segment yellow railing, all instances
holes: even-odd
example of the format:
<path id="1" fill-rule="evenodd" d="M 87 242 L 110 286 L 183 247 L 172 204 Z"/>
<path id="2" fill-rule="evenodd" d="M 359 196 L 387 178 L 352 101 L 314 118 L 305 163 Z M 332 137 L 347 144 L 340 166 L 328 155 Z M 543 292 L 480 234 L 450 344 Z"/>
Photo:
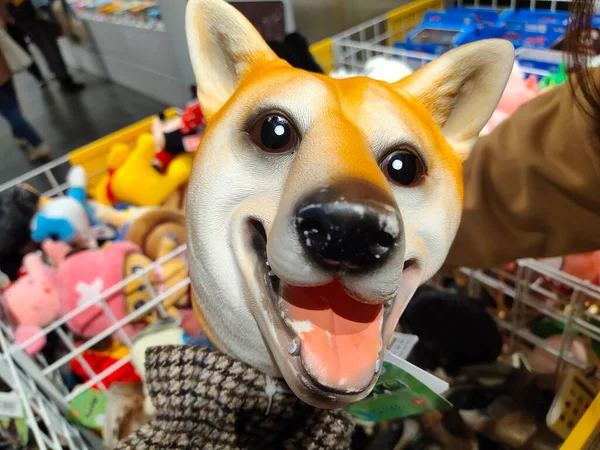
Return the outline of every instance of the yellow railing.
<path id="1" fill-rule="evenodd" d="M 310 50 L 317 62 L 323 69 L 326 74 L 328 74 L 333 70 L 334 66 L 333 42 L 331 38 L 328 38 L 313 44 L 310 46 Z"/>
<path id="2" fill-rule="evenodd" d="M 417 24 L 421 22 L 425 13 L 429 10 L 443 9 L 443 0 L 416 0 L 405 5 L 395 9 L 387 13 L 386 23 L 387 39 L 387 45 L 390 46 L 399 40 L 403 40 L 406 36 Z M 327 38 L 310 46 L 310 51 L 323 69 L 327 74 L 333 70 L 335 65 L 334 56 L 334 40 L 331 38 Z"/>
<path id="3" fill-rule="evenodd" d="M 387 25 L 388 39 L 387 44 L 391 46 L 398 40 L 403 40 L 406 36 L 417 24 L 421 22 L 425 13 L 429 10 L 443 9 L 443 0 L 417 0 L 388 12 Z"/>

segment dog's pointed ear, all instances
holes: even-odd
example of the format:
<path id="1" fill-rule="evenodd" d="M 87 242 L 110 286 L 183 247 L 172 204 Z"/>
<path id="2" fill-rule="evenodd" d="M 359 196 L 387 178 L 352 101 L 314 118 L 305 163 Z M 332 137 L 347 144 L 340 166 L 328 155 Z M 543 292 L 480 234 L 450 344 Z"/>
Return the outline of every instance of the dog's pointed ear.
<path id="1" fill-rule="evenodd" d="M 513 67 L 514 55 L 514 47 L 506 40 L 492 39 L 478 42 L 459 47 L 441 56 L 411 75 L 397 82 L 395 86 L 412 95 L 427 109 L 441 129 L 444 135 L 461 159 L 466 159 L 480 132 L 491 116 L 499 101 Z"/>
<path id="2" fill-rule="evenodd" d="M 186 15 L 186 29 L 189 51 L 197 83 L 198 98 L 205 115 L 209 121 L 232 95 L 242 78 L 254 68 L 277 59 L 277 57 L 248 20 L 236 9 L 223 0 L 189 0 Z"/>

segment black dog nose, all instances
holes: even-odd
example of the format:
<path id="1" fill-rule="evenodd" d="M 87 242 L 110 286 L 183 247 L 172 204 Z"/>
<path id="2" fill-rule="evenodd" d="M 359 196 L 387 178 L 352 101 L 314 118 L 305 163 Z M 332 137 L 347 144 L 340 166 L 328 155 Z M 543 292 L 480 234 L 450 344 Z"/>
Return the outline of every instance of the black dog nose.
<path id="1" fill-rule="evenodd" d="M 347 182 L 321 189 L 303 200 L 298 208 L 295 220 L 298 233 L 303 246 L 314 261 L 326 268 L 340 270 L 367 270 L 380 264 L 388 257 L 403 237 L 403 224 L 394 201 L 387 193 L 369 183 Z"/>

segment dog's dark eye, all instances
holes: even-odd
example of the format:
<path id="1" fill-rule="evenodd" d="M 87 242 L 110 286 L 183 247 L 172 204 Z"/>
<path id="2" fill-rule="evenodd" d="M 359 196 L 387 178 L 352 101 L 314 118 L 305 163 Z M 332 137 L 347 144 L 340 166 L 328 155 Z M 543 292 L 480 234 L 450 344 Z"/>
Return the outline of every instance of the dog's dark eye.
<path id="1" fill-rule="evenodd" d="M 406 187 L 414 185 L 420 181 L 425 174 L 425 169 L 421 160 L 416 154 L 409 150 L 405 149 L 400 149 L 392 152 L 383 160 L 380 166 L 387 179 L 396 185 Z"/>
<path id="2" fill-rule="evenodd" d="M 281 115 L 274 114 L 262 118 L 253 125 L 249 132 L 251 140 L 263 150 L 269 152 L 273 152 L 280 153 L 285 152 L 294 148 L 297 142 L 297 135 L 295 130 L 289 120 Z"/>

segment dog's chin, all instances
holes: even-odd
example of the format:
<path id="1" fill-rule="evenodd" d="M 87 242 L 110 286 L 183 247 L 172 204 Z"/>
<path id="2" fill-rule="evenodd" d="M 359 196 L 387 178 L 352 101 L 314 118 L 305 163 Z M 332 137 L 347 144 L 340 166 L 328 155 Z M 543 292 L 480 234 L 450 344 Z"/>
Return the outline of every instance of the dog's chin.
<path id="1" fill-rule="evenodd" d="M 273 272 L 268 264 L 266 246 L 267 240 L 264 228 L 260 222 L 250 219 L 244 225 L 243 249 L 238 255 L 238 262 L 251 294 L 250 307 L 278 367 L 290 388 L 303 401 L 316 407 L 330 409 L 344 407 L 367 396 L 378 379 L 383 363 L 386 337 L 390 337 L 402 308 L 394 299 L 382 304 L 369 304 L 357 301 L 346 292 L 340 282 L 333 280 L 325 285 L 310 287 L 298 287 L 284 283 Z M 416 281 L 419 272 L 418 265 L 412 259 L 405 267 L 403 278 L 407 276 Z"/>

